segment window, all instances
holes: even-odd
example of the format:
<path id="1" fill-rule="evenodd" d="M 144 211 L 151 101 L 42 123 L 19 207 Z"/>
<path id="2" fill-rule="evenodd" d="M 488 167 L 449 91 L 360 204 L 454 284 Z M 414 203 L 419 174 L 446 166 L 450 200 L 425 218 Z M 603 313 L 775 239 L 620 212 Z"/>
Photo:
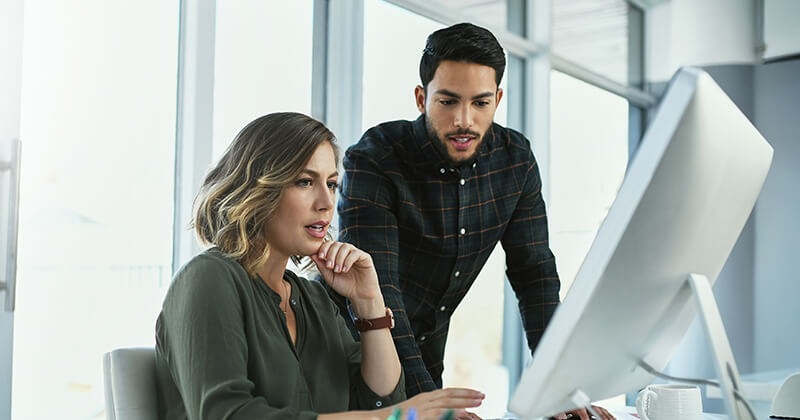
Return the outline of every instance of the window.
<path id="1" fill-rule="evenodd" d="M 176 84 L 179 16 L 178 2 L 147 0 L 132 2 L 86 1 L 78 8 L 74 3 L 51 0 L 28 0 L 24 10 L 23 79 L 21 113 L 22 163 L 19 235 L 17 307 L 15 317 L 13 371 L 13 419 L 83 419 L 103 417 L 102 354 L 119 346 L 154 345 L 154 323 L 170 278 L 175 132 Z"/>
<path id="2" fill-rule="evenodd" d="M 624 176 L 628 161 L 628 102 L 624 99 L 559 72 L 551 71 L 551 86 L 550 201 L 548 207 L 551 246 L 556 256 L 562 285 L 562 300 L 568 290 L 599 228 L 615 198 Z"/>
<path id="3" fill-rule="evenodd" d="M 419 73 L 419 61 L 428 35 L 445 26 L 436 22 L 380 0 L 370 0 L 365 3 L 364 18 L 364 54 L 362 130 L 364 131 L 380 123 L 400 119 L 415 120 L 419 115 L 414 100 L 414 88 L 420 84 Z M 495 118 L 499 124 L 506 124 L 506 97 L 500 102 Z M 507 74 L 501 83 L 501 89 L 506 87 Z M 358 139 L 352 139 L 353 144 Z"/>
<path id="4" fill-rule="evenodd" d="M 238 0 L 229 2 L 217 1 L 214 97 L 213 160 L 218 159 L 239 131 L 248 123 L 259 116 L 278 111 L 293 111 L 311 115 L 311 80 L 313 0 L 282 2 L 256 0 Z"/>
<path id="5" fill-rule="evenodd" d="M 380 0 L 369 0 L 364 3 L 364 50 L 362 132 L 382 122 L 400 119 L 415 120 L 419 114 L 415 105 L 414 88 L 420 84 L 419 75 L 419 61 L 428 35 L 434 31 L 443 28 L 441 24 Z M 353 144 L 358 140 L 352 139 Z"/>
<path id="6" fill-rule="evenodd" d="M 641 42 L 643 35 L 643 19 L 641 11 L 624 0 L 553 0 L 553 51 L 560 56 L 620 83 L 639 86 L 642 79 L 642 59 Z"/>
<path id="7" fill-rule="evenodd" d="M 562 283 L 561 298 L 565 297 L 623 181 L 628 161 L 628 124 L 629 108 L 627 100 L 556 71 L 551 71 L 551 83 L 550 200 L 548 208 L 551 247 L 556 257 L 560 278 Z M 624 395 L 598 403 L 607 406 L 624 406 Z"/>

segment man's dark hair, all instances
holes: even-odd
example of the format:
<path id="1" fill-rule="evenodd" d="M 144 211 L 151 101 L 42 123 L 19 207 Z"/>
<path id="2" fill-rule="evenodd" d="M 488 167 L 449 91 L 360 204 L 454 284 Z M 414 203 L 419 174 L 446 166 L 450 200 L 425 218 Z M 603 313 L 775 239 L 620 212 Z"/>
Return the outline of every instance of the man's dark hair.
<path id="1" fill-rule="evenodd" d="M 486 29 L 469 23 L 459 23 L 443 29 L 438 30 L 429 35 L 421 58 L 419 71 L 423 88 L 427 88 L 428 83 L 433 79 L 435 72 L 441 61 L 446 60 L 474 63 L 491 67 L 495 70 L 497 86 L 500 84 L 506 64 L 504 51 L 492 33 Z"/>

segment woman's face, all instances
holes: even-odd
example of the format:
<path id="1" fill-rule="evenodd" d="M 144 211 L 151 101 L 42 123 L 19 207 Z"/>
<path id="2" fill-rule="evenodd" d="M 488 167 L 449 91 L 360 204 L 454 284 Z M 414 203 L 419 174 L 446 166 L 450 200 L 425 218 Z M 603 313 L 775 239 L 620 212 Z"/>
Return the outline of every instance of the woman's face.
<path id="1" fill-rule="evenodd" d="M 289 186 L 284 189 L 282 198 L 275 212 L 266 224 L 268 244 L 272 252 L 284 257 L 295 255 L 306 256 L 315 253 L 323 242 L 326 233 L 332 219 L 335 206 L 335 192 L 338 185 L 338 175 L 335 155 L 331 144 L 327 141 L 318 146 L 298 178 Z"/>

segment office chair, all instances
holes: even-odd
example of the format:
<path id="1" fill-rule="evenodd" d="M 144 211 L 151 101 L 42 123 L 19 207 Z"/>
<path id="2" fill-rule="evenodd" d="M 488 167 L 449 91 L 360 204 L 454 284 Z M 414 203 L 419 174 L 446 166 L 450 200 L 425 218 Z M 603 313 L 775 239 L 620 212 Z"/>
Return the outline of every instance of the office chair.
<path id="1" fill-rule="evenodd" d="M 103 361 L 105 405 L 106 420 L 150 420 L 158 418 L 155 361 L 155 352 L 153 348 L 121 348 L 104 354 Z"/>

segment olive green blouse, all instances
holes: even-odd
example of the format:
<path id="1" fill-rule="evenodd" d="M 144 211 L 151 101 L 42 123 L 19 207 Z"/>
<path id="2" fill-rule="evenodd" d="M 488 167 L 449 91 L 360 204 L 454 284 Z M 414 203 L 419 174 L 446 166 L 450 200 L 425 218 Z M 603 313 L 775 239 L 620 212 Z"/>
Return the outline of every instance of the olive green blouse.
<path id="1" fill-rule="evenodd" d="M 251 278 L 240 264 L 213 248 L 196 256 L 180 269 L 171 284 L 156 324 L 156 362 L 160 417 L 166 419 L 315 419 L 317 414 L 360 409 L 374 409 L 405 400 L 402 375 L 393 393 L 384 397 L 377 396 L 364 382 L 360 373 L 361 351 L 321 284 L 298 277 L 289 271 L 284 274 L 292 289 L 290 303 L 295 312 L 297 323 L 296 345 L 292 344 L 280 304 L 280 296 L 258 278 Z"/>

